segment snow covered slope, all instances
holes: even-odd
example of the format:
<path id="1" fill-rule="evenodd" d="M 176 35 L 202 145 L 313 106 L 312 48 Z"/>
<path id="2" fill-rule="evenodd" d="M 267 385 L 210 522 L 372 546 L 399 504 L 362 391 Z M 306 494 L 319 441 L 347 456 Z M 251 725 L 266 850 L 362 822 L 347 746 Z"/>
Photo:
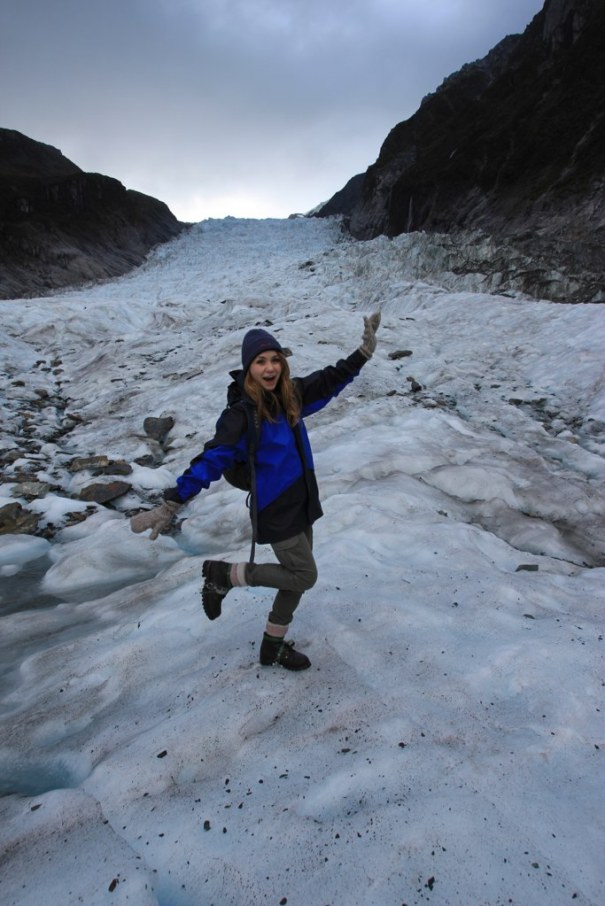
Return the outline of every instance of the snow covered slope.
<path id="1" fill-rule="evenodd" d="M 356 243 L 343 236 L 335 220 L 206 221 L 152 255 L 144 266 L 123 279 L 48 298 L 0 303 L 3 477 L 0 506 L 17 500 L 47 534 L 0 535 L 0 677 L 0 903 L 5 904 L 71 903 L 194 906 L 287 903 L 291 906 L 437 904 L 599 904 L 603 902 L 602 606 L 605 599 L 605 325 L 602 305 L 574 306 L 489 295 L 443 271 L 405 238 Z M 130 533 L 128 514 L 160 497 L 212 433 L 246 329 L 266 324 L 292 352 L 291 370 L 302 375 L 353 351 L 362 335 L 362 314 L 382 310 L 378 350 L 354 384 L 324 411 L 308 420 L 325 515 L 315 528 L 320 581 L 302 601 L 292 632 L 314 665 L 301 676 L 257 665 L 258 647 L 271 596 L 261 588 L 230 592 L 220 621 L 207 622 L 198 595 L 204 557 L 247 559 L 250 528 L 243 495 L 221 481 L 186 506 L 179 532 L 153 541 Z M 106 507 L 77 499 L 82 486 L 116 479 L 73 469 L 73 459 L 94 456 L 128 464 L 130 491 Z M 147 416 L 175 418 L 166 444 L 152 441 L 142 426 Z M 37 496 L 23 493 L 24 475 L 48 487 Z"/>

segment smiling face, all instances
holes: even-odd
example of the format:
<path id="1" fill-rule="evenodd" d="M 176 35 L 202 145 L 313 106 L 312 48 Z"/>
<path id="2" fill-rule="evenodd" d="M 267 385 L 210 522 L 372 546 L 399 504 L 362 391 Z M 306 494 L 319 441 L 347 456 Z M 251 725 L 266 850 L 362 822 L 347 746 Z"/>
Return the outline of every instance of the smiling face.
<path id="1" fill-rule="evenodd" d="M 279 355 L 277 351 L 269 350 L 260 354 L 254 359 L 249 368 L 249 375 L 255 382 L 265 390 L 270 391 L 274 391 L 278 385 L 282 372 L 282 363 Z"/>

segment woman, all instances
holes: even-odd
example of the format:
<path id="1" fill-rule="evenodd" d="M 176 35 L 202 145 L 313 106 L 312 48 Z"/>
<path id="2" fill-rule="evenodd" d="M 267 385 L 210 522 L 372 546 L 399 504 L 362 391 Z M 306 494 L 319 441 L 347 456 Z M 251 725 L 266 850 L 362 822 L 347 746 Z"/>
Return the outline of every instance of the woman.
<path id="1" fill-rule="evenodd" d="M 204 584 L 202 594 L 204 610 L 210 620 L 220 617 L 223 599 L 233 587 L 260 586 L 278 589 L 265 629 L 260 651 L 260 663 L 265 666 L 277 664 L 293 671 L 310 667 L 310 660 L 284 639 L 302 595 L 316 583 L 317 570 L 313 554 L 312 524 L 322 515 L 310 446 L 303 418 L 320 410 L 355 378 L 376 348 L 376 331 L 380 323 L 380 313 L 365 318 L 361 345 L 347 358 L 303 378 L 291 378 L 288 362 L 279 341 L 265 330 L 253 329 L 245 335 L 242 345 L 242 370 L 231 374 L 235 379 L 229 393 L 229 405 L 219 417 L 214 437 L 178 480 L 175 487 L 165 491 L 163 505 L 130 520 L 135 533 L 152 528 L 151 539 L 168 528 L 180 507 L 238 463 L 248 459 L 250 412 L 258 434 L 254 458 L 253 521 L 256 541 L 272 545 L 278 564 L 235 563 L 208 560 L 203 563 Z"/>

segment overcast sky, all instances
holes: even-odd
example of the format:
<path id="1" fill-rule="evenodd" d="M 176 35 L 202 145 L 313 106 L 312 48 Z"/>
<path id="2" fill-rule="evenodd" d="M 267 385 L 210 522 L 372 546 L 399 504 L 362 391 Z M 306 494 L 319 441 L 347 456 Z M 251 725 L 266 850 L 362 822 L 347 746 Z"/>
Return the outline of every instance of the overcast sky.
<path id="1" fill-rule="evenodd" d="M 281 217 L 313 208 L 374 162 L 390 128 L 415 113 L 423 97 L 464 64 L 482 57 L 507 34 L 522 32 L 543 5 L 543 0 L 0 0 L 0 124 L 57 147 L 84 171 L 99 172 L 119 179 L 125 186 L 164 200 L 181 220 L 196 221 L 212 216 Z"/>

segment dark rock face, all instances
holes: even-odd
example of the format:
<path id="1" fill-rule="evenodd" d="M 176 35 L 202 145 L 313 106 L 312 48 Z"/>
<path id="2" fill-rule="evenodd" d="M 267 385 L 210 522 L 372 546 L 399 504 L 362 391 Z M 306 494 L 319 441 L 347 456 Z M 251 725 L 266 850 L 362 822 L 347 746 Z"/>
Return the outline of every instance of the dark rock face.
<path id="1" fill-rule="evenodd" d="M 186 226 L 177 221 L 165 204 L 141 193 L 127 190 L 118 180 L 97 174 L 85 173 L 53 147 L 35 141 L 13 130 L 0 129 L 0 299 L 46 294 L 51 290 L 121 275 L 141 263 L 152 247 L 176 236 Z"/>
<path id="2" fill-rule="evenodd" d="M 358 174 L 350 179 L 343 188 L 334 195 L 326 204 L 322 206 L 319 212 L 319 216 L 325 217 L 340 214 L 347 215 L 351 215 L 359 203 L 361 196 L 364 180 L 364 174 Z"/>
<path id="3" fill-rule="evenodd" d="M 364 174 L 356 202 L 338 210 L 337 195 L 318 214 L 348 214 L 351 234 L 360 239 L 418 231 L 441 233 L 477 231 L 505 239 L 520 255 L 538 256 L 544 265 L 571 275 L 582 284 L 575 301 L 602 300 L 605 265 L 605 6 L 602 0 L 548 0 L 523 34 L 506 38 L 482 60 L 465 66 L 429 95 L 410 119 L 395 126 L 381 148 L 377 162 Z M 569 287 L 565 279 L 560 284 L 563 298 Z"/>

